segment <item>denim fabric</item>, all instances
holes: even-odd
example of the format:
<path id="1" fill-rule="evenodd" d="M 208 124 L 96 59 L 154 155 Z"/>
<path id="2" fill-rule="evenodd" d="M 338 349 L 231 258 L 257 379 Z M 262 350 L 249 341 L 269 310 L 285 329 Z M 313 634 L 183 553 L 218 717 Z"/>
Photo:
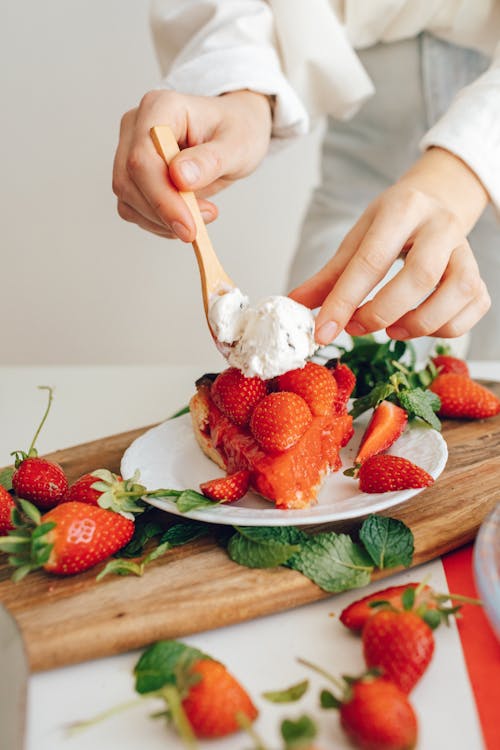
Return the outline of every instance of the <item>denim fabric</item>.
<path id="1" fill-rule="evenodd" d="M 426 132 L 447 109 L 452 99 L 459 90 L 479 76 L 488 67 L 489 59 L 478 52 L 454 45 L 424 33 L 415 38 L 388 44 L 378 44 L 359 53 L 362 62 L 375 85 L 376 93 L 351 120 L 344 122 L 328 120 L 322 148 L 321 181 L 313 193 L 302 228 L 297 250 L 290 270 L 289 288 L 296 286 L 326 263 L 369 202 L 400 177 L 419 156 L 419 142 Z M 469 237 L 483 276 L 488 285 L 493 302 L 491 310 L 473 331 L 468 357 L 479 359 L 500 359 L 500 228 L 492 209 L 488 208 Z M 401 265 L 397 262 L 386 279 L 393 275 Z"/>

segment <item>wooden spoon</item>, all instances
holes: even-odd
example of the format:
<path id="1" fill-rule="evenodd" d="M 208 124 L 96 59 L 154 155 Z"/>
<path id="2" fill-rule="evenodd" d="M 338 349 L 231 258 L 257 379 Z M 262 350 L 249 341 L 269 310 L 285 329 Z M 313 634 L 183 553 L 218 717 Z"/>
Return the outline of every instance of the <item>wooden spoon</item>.
<path id="1" fill-rule="evenodd" d="M 179 191 L 180 195 L 188 206 L 196 226 L 196 237 L 192 243 L 198 263 L 201 281 L 203 302 L 208 324 L 213 337 L 218 347 L 224 355 L 228 346 L 218 341 L 210 325 L 208 317 L 209 304 L 214 295 L 221 295 L 231 290 L 235 285 L 223 268 L 213 248 L 194 193 Z M 168 166 L 172 160 L 180 151 L 177 141 L 170 127 L 166 125 L 158 125 L 151 128 L 150 134 L 157 151 Z"/>

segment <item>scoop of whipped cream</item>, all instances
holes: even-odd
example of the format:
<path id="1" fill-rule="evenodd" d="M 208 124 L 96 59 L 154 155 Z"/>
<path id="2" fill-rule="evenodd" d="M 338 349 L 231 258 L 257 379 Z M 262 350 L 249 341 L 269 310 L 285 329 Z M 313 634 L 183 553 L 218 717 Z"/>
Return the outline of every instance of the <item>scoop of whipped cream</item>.
<path id="1" fill-rule="evenodd" d="M 220 342 L 231 345 L 227 354 L 228 364 L 241 370 L 246 377 L 258 376 L 263 379 L 269 379 L 293 369 L 303 367 L 306 361 L 316 350 L 318 345 L 314 341 L 314 317 L 311 310 L 287 297 L 278 295 L 265 298 L 254 306 L 250 305 L 248 299 L 237 287 L 224 294 L 214 297 L 209 307 L 209 321 L 215 335 Z"/>

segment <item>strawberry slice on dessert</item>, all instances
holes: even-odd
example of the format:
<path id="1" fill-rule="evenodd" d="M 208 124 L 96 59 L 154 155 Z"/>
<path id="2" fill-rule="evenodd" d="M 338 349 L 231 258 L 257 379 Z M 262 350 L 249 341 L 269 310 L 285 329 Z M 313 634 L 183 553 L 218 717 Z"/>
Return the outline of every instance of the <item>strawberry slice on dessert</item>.
<path id="1" fill-rule="evenodd" d="M 222 502 L 233 502 L 242 498 L 248 490 L 250 479 L 250 472 L 247 470 L 242 470 L 222 478 L 217 478 L 200 484 L 200 489 L 205 496 L 212 500 Z"/>
<path id="2" fill-rule="evenodd" d="M 403 432 L 408 422 L 408 415 L 405 410 L 389 401 L 382 401 L 374 410 L 372 417 L 364 434 L 354 463 L 360 464 L 368 458 L 384 451 L 390 447 L 400 436 Z"/>

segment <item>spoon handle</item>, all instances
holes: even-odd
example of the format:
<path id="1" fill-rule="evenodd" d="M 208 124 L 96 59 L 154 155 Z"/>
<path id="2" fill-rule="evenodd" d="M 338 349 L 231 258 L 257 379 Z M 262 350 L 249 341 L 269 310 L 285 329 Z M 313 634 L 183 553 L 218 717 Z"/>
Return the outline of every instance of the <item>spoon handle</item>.
<path id="1" fill-rule="evenodd" d="M 196 237 L 192 244 L 195 251 L 200 273 L 204 307 L 207 315 L 211 295 L 229 290 L 234 284 L 222 267 L 213 247 L 200 211 L 197 200 L 193 192 L 178 192 L 188 206 L 196 226 Z M 168 166 L 171 161 L 180 151 L 178 144 L 170 127 L 166 125 L 158 125 L 151 128 L 150 134 L 157 151 Z"/>

